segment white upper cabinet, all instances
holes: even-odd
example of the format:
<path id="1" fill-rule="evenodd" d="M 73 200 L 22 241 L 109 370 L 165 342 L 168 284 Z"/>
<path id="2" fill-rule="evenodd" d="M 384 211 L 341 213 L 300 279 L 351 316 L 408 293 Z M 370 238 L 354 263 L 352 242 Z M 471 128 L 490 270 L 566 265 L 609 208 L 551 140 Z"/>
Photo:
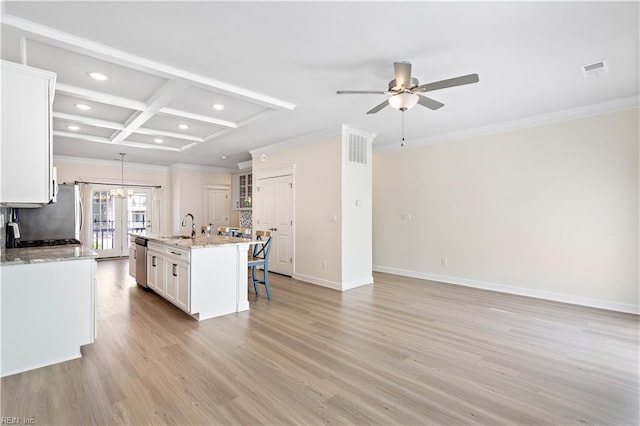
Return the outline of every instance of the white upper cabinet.
<path id="1" fill-rule="evenodd" d="M 0 203 L 5 206 L 20 207 L 37 207 L 47 203 L 54 198 L 56 189 L 54 173 L 52 165 L 52 108 L 56 74 L 7 61 L 1 61 L 1 123 L 0 156 Z"/>
<path id="2" fill-rule="evenodd" d="M 253 193 L 253 188 L 252 175 L 251 171 L 246 171 L 232 175 L 232 209 L 237 210 L 251 210 L 252 206 Z"/>

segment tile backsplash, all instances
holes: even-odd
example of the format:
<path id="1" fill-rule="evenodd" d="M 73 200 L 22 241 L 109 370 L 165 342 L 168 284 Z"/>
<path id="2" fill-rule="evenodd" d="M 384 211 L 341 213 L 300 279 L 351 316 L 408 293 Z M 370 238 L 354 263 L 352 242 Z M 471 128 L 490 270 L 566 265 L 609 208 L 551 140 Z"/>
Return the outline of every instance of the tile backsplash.
<path id="1" fill-rule="evenodd" d="M 245 228 L 252 228 L 252 211 L 250 210 L 241 210 L 239 213 L 239 223 L 240 227 Z"/>

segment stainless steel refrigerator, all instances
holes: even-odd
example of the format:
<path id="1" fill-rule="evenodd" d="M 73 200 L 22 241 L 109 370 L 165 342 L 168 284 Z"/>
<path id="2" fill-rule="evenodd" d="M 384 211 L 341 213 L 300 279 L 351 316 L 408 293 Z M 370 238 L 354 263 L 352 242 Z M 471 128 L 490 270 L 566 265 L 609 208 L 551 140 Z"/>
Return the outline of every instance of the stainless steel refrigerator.
<path id="1" fill-rule="evenodd" d="M 18 220 L 20 228 L 21 242 L 37 240 L 60 240 L 71 239 L 80 240 L 82 227 L 82 208 L 79 187 L 78 185 L 71 185 L 63 184 L 58 186 L 57 202 L 46 205 L 40 208 L 23 208 L 19 210 L 18 216 Z"/>

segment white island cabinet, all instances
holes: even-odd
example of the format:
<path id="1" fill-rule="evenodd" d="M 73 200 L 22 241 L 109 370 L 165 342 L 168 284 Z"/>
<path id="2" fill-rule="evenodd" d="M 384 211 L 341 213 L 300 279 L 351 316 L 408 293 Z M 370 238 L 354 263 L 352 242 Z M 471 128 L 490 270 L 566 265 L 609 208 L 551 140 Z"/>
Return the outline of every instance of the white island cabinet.
<path id="1" fill-rule="evenodd" d="M 129 275 L 134 278 L 136 277 L 136 263 L 137 255 L 135 241 L 135 236 L 131 235 L 129 237 L 128 255 L 129 263 Z"/>
<path id="2" fill-rule="evenodd" d="M 96 254 L 85 247 L 50 247 L 34 249 L 3 249 L 0 271 L 1 315 L 1 377 L 81 357 L 81 346 L 93 343 L 96 335 L 95 293 L 96 285 L 95 280 Z"/>
<path id="3" fill-rule="evenodd" d="M 165 249 L 163 245 L 152 243 L 148 243 L 147 260 L 147 286 L 156 293 L 164 297 L 165 297 L 165 258 L 164 253 Z"/>
<path id="4" fill-rule="evenodd" d="M 149 240 L 147 263 L 148 289 L 149 288 L 197 320 L 203 320 L 249 309 L 247 293 L 247 256 L 250 245 L 256 243 L 247 239 L 219 236 L 204 236 L 193 239 L 175 239 L 164 237 L 146 236 Z"/>

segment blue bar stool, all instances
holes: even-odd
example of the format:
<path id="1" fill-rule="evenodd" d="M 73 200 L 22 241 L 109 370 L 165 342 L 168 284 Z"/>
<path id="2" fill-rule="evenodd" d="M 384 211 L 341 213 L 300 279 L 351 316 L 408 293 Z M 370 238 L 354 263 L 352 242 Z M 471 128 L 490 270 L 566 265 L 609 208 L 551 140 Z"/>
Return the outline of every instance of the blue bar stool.
<path id="1" fill-rule="evenodd" d="M 268 262 L 271 245 L 271 232 L 267 231 L 256 231 L 256 240 L 262 240 L 268 238 L 265 244 L 255 244 L 252 255 L 248 259 L 248 265 L 252 271 L 252 281 L 256 295 L 259 295 L 258 284 L 263 284 L 265 287 L 268 299 L 271 300 L 271 293 L 268 274 Z M 263 266 L 263 279 L 259 281 L 257 274 L 257 270 L 259 266 Z"/>

